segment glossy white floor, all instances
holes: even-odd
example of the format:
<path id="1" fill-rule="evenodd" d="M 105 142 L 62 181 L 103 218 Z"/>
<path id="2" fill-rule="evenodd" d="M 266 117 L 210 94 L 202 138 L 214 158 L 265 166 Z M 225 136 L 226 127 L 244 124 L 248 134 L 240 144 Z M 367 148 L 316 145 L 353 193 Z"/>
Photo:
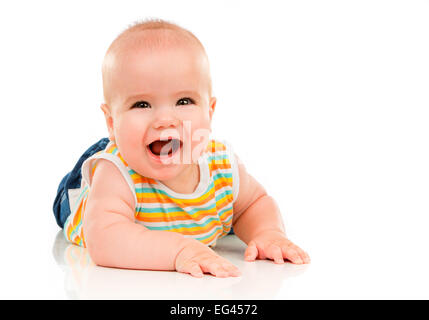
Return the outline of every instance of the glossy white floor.
<path id="1" fill-rule="evenodd" d="M 15 238 L 10 237 L 8 246 L 3 246 L 0 298 L 5 299 L 202 299 L 392 299 L 429 298 L 429 283 L 426 226 L 418 223 L 404 223 L 394 219 L 384 224 L 376 219 L 360 219 L 356 216 L 341 219 L 342 231 L 330 216 L 326 216 L 309 223 L 296 241 L 311 253 L 312 263 L 307 266 L 298 266 L 287 263 L 278 266 L 270 261 L 245 262 L 242 258 L 245 246 L 236 236 L 229 236 L 219 241 L 216 251 L 236 264 L 243 272 L 242 277 L 221 279 L 207 275 L 200 279 L 174 272 L 141 271 L 104 268 L 93 265 L 85 249 L 66 243 L 61 232 L 53 228 L 46 234 L 31 239 L 18 232 Z M 293 219 L 297 225 L 304 225 L 304 219 Z"/>
<path id="2" fill-rule="evenodd" d="M 127 298 L 150 299 L 235 299 L 239 298 L 246 299 L 272 299 L 277 296 L 285 280 L 303 273 L 307 267 L 293 265 L 277 266 L 270 262 L 256 263 L 245 263 L 241 257 L 244 249 L 243 243 L 234 236 L 229 236 L 220 242 L 216 249 L 218 253 L 234 262 L 243 271 L 243 276 L 239 278 L 220 279 L 207 275 L 202 279 L 196 279 L 189 276 L 175 272 L 164 272 L 124 270 L 98 267 L 92 264 L 86 250 L 66 243 L 61 233 L 56 238 L 53 253 L 59 268 L 63 270 L 65 279 L 64 284 L 67 296 L 71 298 Z"/>
<path id="3" fill-rule="evenodd" d="M 228 236 L 219 242 L 216 251 L 237 265 L 244 274 L 238 278 L 221 279 L 206 275 L 202 280 L 175 272 L 165 272 L 126 270 L 104 268 L 93 265 L 86 250 L 66 243 L 60 232 L 54 241 L 53 256 L 55 263 L 51 267 L 61 269 L 62 275 L 55 272 L 58 281 L 63 283 L 65 292 L 59 296 L 74 299 L 307 299 L 335 299 L 423 298 L 429 298 L 428 288 L 429 278 L 427 272 L 429 266 L 427 255 L 422 259 L 414 250 L 407 249 L 392 243 L 395 249 L 367 251 L 363 249 L 367 241 L 328 243 L 320 241 L 319 251 L 313 252 L 313 264 L 301 266 L 289 264 L 277 265 L 269 261 L 245 262 L 242 257 L 245 246 L 236 236 Z M 398 252 L 406 252 L 412 256 L 411 260 L 404 259 Z"/>

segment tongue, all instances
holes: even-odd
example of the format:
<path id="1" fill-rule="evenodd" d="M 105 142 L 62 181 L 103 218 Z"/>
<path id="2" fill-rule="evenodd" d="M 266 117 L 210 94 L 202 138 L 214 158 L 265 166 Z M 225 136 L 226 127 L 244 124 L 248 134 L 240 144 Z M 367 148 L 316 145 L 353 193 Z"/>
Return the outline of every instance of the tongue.
<path id="1" fill-rule="evenodd" d="M 154 154 L 160 155 L 162 150 L 163 155 L 164 154 L 168 154 L 170 151 L 172 147 L 171 146 L 172 143 L 170 139 L 170 141 L 158 141 L 160 140 L 153 142 L 151 145 L 151 149 Z M 167 145 L 169 146 L 166 146 Z"/>

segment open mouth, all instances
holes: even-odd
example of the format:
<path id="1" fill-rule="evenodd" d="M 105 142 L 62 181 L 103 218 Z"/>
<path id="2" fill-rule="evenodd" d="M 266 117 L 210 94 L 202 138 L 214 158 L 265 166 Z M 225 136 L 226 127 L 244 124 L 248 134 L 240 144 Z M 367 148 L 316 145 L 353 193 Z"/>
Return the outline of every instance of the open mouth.
<path id="1" fill-rule="evenodd" d="M 176 153 L 182 146 L 182 144 L 183 144 L 181 140 L 172 138 L 169 138 L 165 140 L 156 140 L 151 143 L 147 146 L 150 152 L 154 155 L 158 157 L 169 157 Z"/>

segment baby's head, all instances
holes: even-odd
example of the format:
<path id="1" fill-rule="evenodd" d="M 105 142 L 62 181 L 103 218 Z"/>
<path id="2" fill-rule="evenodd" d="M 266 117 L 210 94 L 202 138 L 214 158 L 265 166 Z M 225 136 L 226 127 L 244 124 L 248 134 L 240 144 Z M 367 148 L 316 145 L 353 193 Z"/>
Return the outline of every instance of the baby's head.
<path id="1" fill-rule="evenodd" d="M 121 154 L 130 167 L 141 175 L 163 181 L 176 177 L 201 155 L 208 140 L 216 99 L 212 97 L 211 82 L 208 59 L 203 46 L 192 33 L 174 24 L 158 20 L 151 20 L 132 26 L 119 35 L 113 42 L 107 51 L 102 67 L 104 102 L 101 107 L 104 113 L 109 132 L 109 138 L 116 143 Z"/>

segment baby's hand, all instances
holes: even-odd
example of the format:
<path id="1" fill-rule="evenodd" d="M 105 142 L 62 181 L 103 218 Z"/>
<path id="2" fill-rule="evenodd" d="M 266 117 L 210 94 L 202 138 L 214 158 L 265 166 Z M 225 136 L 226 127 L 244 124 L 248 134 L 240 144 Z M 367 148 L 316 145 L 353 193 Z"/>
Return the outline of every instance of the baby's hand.
<path id="1" fill-rule="evenodd" d="M 270 259 L 279 264 L 284 263 L 284 259 L 288 259 L 295 264 L 303 264 L 310 263 L 310 259 L 307 253 L 286 238 L 283 233 L 275 231 L 267 231 L 259 234 L 247 244 L 248 246 L 245 252 L 245 261 L 253 261 L 257 258 L 262 259 Z"/>
<path id="2" fill-rule="evenodd" d="M 204 273 L 210 273 L 217 277 L 227 277 L 231 276 L 234 277 L 242 275 L 238 268 L 228 261 L 217 254 L 210 248 L 196 240 L 191 240 L 179 253 L 176 258 L 175 267 L 178 272 L 188 273 L 195 277 L 202 277 Z"/>

